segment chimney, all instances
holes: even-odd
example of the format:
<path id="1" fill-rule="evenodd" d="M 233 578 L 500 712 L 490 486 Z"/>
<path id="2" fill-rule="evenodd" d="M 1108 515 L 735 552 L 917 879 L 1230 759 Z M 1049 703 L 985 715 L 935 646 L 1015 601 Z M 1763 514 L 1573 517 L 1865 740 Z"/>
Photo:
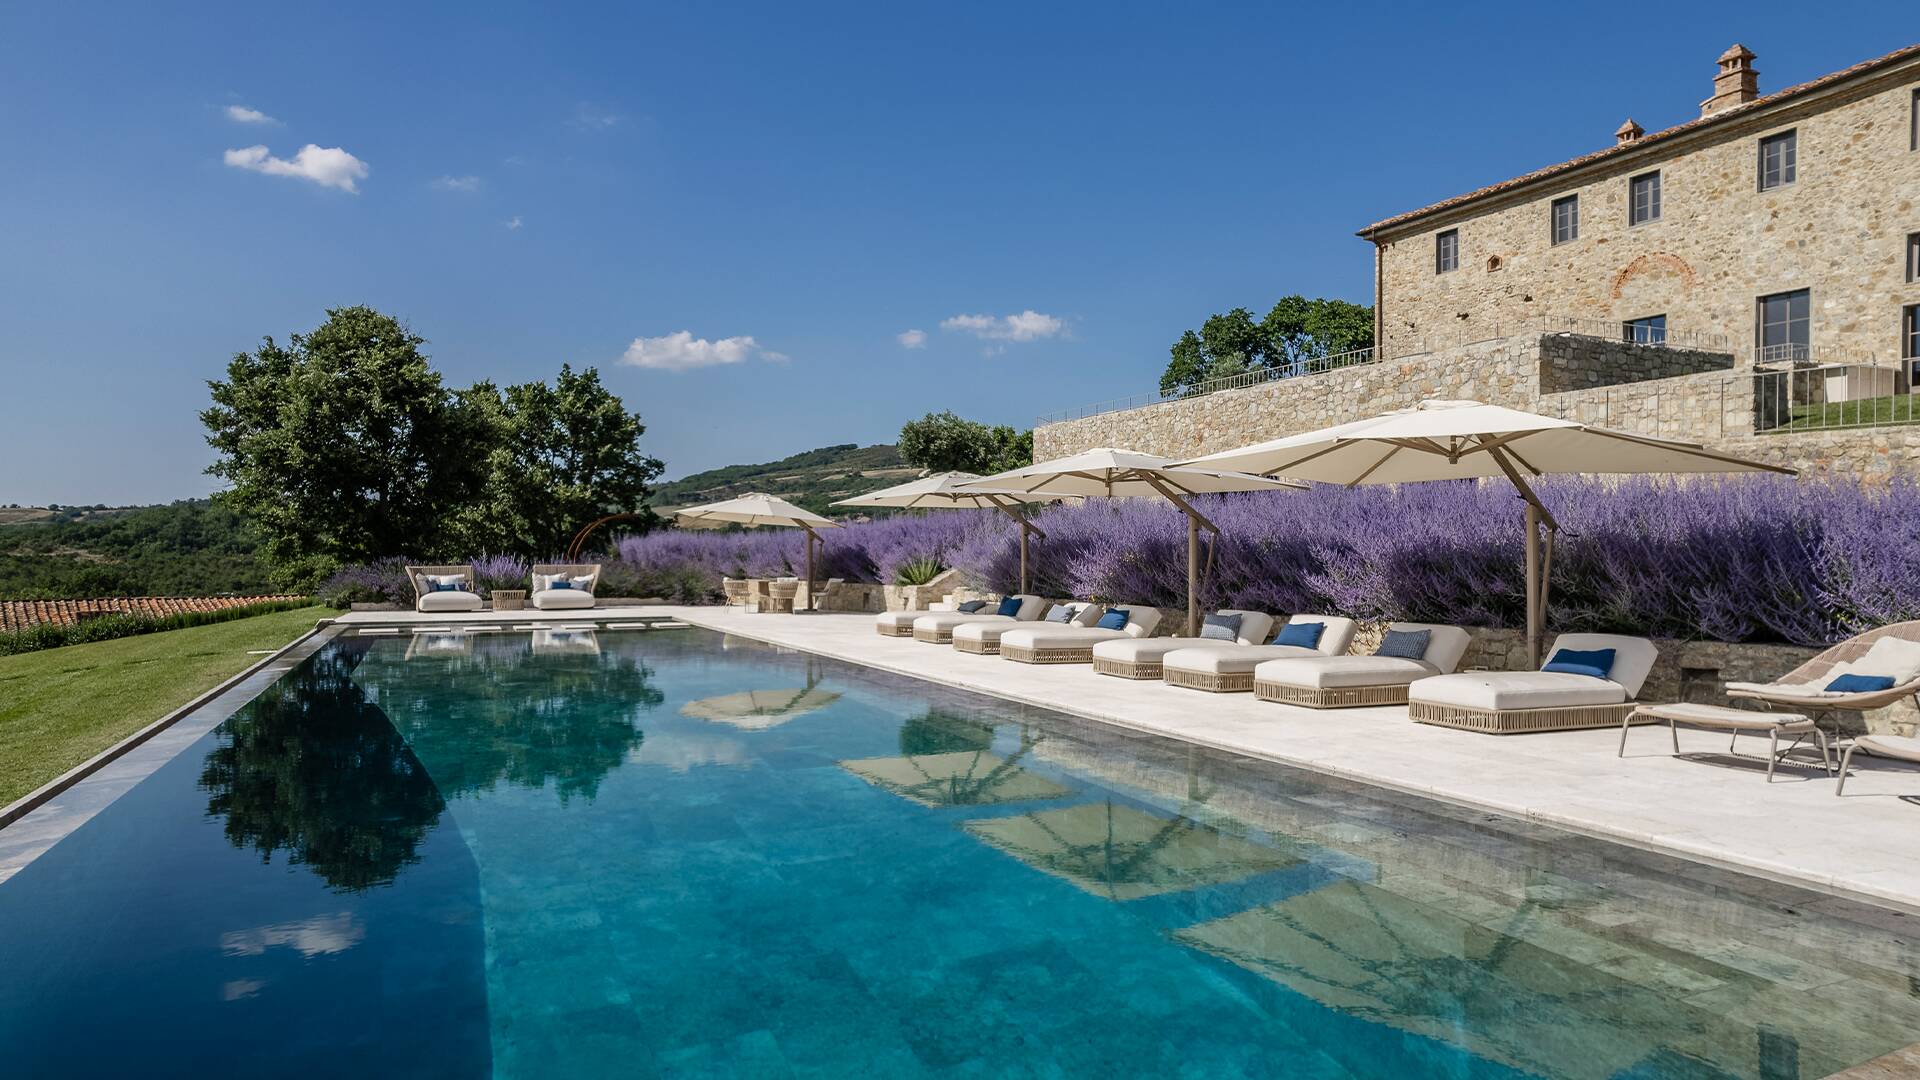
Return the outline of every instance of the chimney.
<path id="1" fill-rule="evenodd" d="M 1743 105 L 1758 98 L 1757 71 L 1751 66 L 1756 55 L 1742 45 L 1736 43 L 1718 58 L 1718 70 L 1714 78 L 1714 94 L 1700 105 L 1703 117 L 1726 109 Z"/>
<path id="2" fill-rule="evenodd" d="M 1644 129 L 1629 117 L 1615 132 L 1616 144 L 1625 144 L 1638 140 L 1644 133 Z"/>

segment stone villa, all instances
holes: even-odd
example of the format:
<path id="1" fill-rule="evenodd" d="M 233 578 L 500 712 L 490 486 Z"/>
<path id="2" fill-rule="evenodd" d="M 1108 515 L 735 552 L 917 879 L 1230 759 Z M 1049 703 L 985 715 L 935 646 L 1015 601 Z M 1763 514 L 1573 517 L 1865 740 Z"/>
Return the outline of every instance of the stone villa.
<path id="1" fill-rule="evenodd" d="M 1433 397 L 1475 398 L 1647 434 L 1700 442 L 1818 474 L 1920 477 L 1920 202 L 1920 45 L 1913 45 L 1800 85 L 1762 96 L 1753 53 L 1737 44 L 1720 55 L 1700 117 L 1650 135 L 1628 119 L 1605 149 L 1377 222 L 1358 233 L 1375 246 L 1376 348 L 1297 371 L 1260 371 L 1172 401 L 1149 395 L 1043 418 L 1035 429 L 1035 454 L 1047 458 L 1107 444 L 1178 456 L 1215 451 L 1361 417 Z"/>

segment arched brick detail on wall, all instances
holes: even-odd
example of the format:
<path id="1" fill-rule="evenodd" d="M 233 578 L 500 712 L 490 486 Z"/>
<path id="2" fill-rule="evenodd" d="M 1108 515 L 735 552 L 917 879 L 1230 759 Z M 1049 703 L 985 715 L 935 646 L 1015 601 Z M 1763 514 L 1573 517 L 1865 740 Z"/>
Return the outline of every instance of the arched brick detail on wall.
<path id="1" fill-rule="evenodd" d="M 1639 255 L 1614 275 L 1611 290 L 1611 299 L 1620 300 L 1626 287 L 1634 278 L 1645 275 L 1661 274 L 1676 276 L 1681 279 L 1683 289 L 1689 291 L 1697 284 L 1697 276 L 1691 265 L 1678 256 L 1663 251 Z"/>

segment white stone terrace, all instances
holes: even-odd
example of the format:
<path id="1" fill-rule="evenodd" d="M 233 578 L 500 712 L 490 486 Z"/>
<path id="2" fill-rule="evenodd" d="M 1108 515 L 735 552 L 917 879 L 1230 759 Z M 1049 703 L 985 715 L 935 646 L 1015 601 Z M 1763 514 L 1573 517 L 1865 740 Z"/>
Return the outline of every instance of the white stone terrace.
<path id="1" fill-rule="evenodd" d="M 658 607 L 645 609 L 710 629 L 1327 774 L 1492 811 L 1920 914 L 1920 771 L 1858 754 L 1844 797 L 1835 798 L 1833 781 L 1816 764 L 1782 769 L 1771 786 L 1764 779 L 1764 740 L 1742 738 L 1747 763 L 1730 760 L 1725 736 L 1681 730 L 1682 757 L 1675 758 L 1666 728 L 1636 727 L 1620 759 L 1618 728 L 1495 737 L 1411 723 L 1403 706 L 1316 710 L 1258 701 L 1251 693 L 1213 694 L 1095 674 L 1088 665 L 1028 665 L 875 633 L 871 614 L 774 615 L 715 607 Z"/>

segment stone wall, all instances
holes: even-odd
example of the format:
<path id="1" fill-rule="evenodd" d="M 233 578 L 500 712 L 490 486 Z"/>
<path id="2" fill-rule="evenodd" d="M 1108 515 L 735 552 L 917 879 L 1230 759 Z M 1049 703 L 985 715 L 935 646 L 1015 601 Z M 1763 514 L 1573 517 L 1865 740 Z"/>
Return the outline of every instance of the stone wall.
<path id="1" fill-rule="evenodd" d="M 1655 347 L 1574 334 L 1547 334 L 1539 340 L 1539 392 L 1557 393 L 1730 370 L 1736 365 L 1732 354 L 1694 349 Z"/>
<path id="2" fill-rule="evenodd" d="M 1751 358 L 1757 297 L 1802 288 L 1810 289 L 1812 356 L 1899 358 L 1900 308 L 1920 301 L 1920 283 L 1904 280 L 1905 236 L 1920 229 L 1920 155 L 1909 145 L 1913 89 L 1920 83 L 1920 63 L 1910 63 L 1843 90 L 1713 124 L 1694 135 L 1662 141 L 1548 182 L 1490 196 L 1383 233 L 1376 251 L 1381 342 L 1388 356 L 1420 351 L 1433 340 L 1455 340 L 1462 331 L 1490 336 L 1546 313 L 1613 322 L 1664 314 L 1672 331 L 1724 335 L 1743 358 Z M 1758 139 L 1791 129 L 1797 132 L 1797 180 L 1771 191 L 1757 190 Z M 1656 221 L 1627 225 L 1629 179 L 1656 170 L 1661 173 L 1662 214 Z M 1550 203 L 1571 194 L 1579 199 L 1579 236 L 1562 244 L 1551 243 Z M 1436 273 L 1435 234 L 1458 229 L 1459 269 Z"/>

